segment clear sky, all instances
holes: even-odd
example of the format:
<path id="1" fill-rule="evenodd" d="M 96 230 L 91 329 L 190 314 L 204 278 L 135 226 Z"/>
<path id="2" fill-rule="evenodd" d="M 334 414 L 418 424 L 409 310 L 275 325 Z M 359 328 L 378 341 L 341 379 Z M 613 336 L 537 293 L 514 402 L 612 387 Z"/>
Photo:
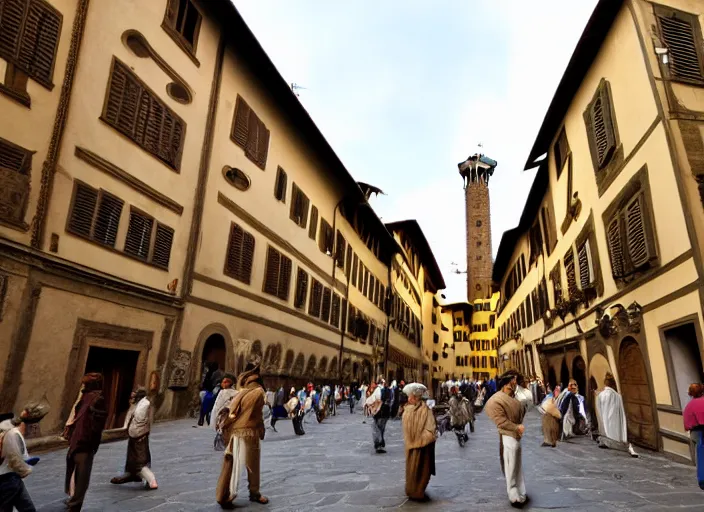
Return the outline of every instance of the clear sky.
<path id="1" fill-rule="evenodd" d="M 286 81 L 302 85 L 299 98 L 355 179 L 380 187 L 387 194 L 371 200 L 383 222 L 417 218 L 432 248 L 446 282 L 448 301 L 466 300 L 466 276 L 452 273 L 453 268 L 465 269 L 465 240 L 464 197 L 457 164 L 479 150 L 499 163 L 490 186 L 493 253 L 497 251 L 502 232 L 516 226 L 535 172 L 522 170 L 549 103 L 583 29 L 597 0 L 368 0 L 342 1 L 310 0 L 232 0 Z"/>

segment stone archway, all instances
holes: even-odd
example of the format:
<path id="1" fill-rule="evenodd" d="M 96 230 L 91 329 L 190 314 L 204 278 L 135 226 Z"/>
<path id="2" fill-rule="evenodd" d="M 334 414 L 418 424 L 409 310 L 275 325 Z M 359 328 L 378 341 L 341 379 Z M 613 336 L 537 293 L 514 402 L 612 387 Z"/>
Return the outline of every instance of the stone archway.
<path id="1" fill-rule="evenodd" d="M 570 380 L 570 375 L 568 366 L 565 358 L 563 358 L 560 369 L 560 384 L 565 390 Z"/>
<path id="2" fill-rule="evenodd" d="M 315 379 L 317 371 L 317 360 L 315 355 L 311 355 L 308 360 L 305 371 L 304 375 L 306 379 L 313 380 Z"/>
<path id="3" fill-rule="evenodd" d="M 318 364 L 318 366 L 317 375 L 322 378 L 327 378 L 328 366 L 328 358 L 324 355 L 320 360 Z"/>
<path id="4" fill-rule="evenodd" d="M 572 364 L 572 378 L 577 382 L 579 393 L 583 395 L 588 400 L 590 399 L 588 395 L 586 365 L 580 354 L 573 359 Z"/>
<path id="5" fill-rule="evenodd" d="M 302 377 L 303 375 L 305 364 L 305 358 L 303 354 L 299 353 L 296 357 L 291 372 L 292 376 L 298 377 Z"/>
<path id="6" fill-rule="evenodd" d="M 330 364 L 328 370 L 328 377 L 333 380 L 337 378 L 338 368 L 338 359 L 336 356 L 331 359 Z"/>
<path id="7" fill-rule="evenodd" d="M 347 358 L 343 360 L 342 369 L 342 378 L 343 382 L 347 382 L 351 379 L 352 375 L 352 364 L 350 359 L 348 358 Z"/>
<path id="8" fill-rule="evenodd" d="M 598 389 L 603 388 L 605 377 L 607 372 L 613 373 L 607 359 L 602 354 L 598 353 L 591 358 L 589 365 L 589 377 L 595 381 Z"/>
<path id="9" fill-rule="evenodd" d="M 286 353 L 283 370 L 283 375 L 291 375 L 292 371 L 293 363 L 294 363 L 295 355 L 294 350 L 288 349 Z"/>
<path id="10" fill-rule="evenodd" d="M 640 347 L 634 338 L 628 336 L 622 340 L 619 352 L 619 373 L 621 384 L 621 392 L 627 419 L 628 437 L 630 441 L 654 450 L 658 450 L 657 428 L 655 418 L 655 414 L 651 397 L 651 390 L 645 362 Z"/>
<path id="11" fill-rule="evenodd" d="M 362 371 L 361 382 L 363 383 L 370 384 L 373 372 L 372 369 L 372 365 L 370 361 L 365 359 L 362 364 Z"/>
<path id="12" fill-rule="evenodd" d="M 205 352 L 215 343 L 224 349 L 224 355 L 221 359 L 224 363 L 224 371 L 232 371 L 235 367 L 235 354 L 233 342 L 228 330 L 223 324 L 218 323 L 214 323 L 205 327 L 200 333 L 196 342 L 192 356 L 193 362 L 190 369 L 191 375 L 190 384 L 196 388 L 199 386 L 204 366 L 204 356 L 209 357 Z M 216 339 L 221 341 L 214 342 Z"/>
<path id="13" fill-rule="evenodd" d="M 248 358 L 248 362 L 257 362 L 257 361 L 261 362 L 263 358 L 262 349 L 262 344 L 260 340 L 255 340 L 252 344 L 249 353 Z"/>
<path id="14" fill-rule="evenodd" d="M 555 370 L 553 366 L 551 365 L 548 369 L 547 377 L 547 381 L 551 389 L 554 390 L 558 384 L 557 382 L 557 378 Z"/>

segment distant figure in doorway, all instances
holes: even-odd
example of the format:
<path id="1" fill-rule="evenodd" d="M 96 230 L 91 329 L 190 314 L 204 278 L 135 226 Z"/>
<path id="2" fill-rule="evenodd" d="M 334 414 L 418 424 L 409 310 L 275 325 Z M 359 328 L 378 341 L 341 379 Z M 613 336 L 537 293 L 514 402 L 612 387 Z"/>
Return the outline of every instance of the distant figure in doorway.
<path id="1" fill-rule="evenodd" d="M 218 363 L 214 362 L 205 363 L 204 374 L 201 383 L 201 393 L 200 391 L 201 405 L 198 426 L 203 426 L 205 421 L 210 425 L 211 413 L 215 400 L 214 388 L 218 385 L 219 381 L 218 378 L 222 378 L 221 374 L 218 373 Z"/>
<path id="2" fill-rule="evenodd" d="M 597 395 L 596 404 L 596 408 L 600 434 L 598 442 L 600 448 L 610 448 L 629 452 L 632 457 L 638 457 L 627 437 L 627 420 L 622 398 L 616 390 L 617 385 L 613 375 L 607 372 L 604 382 L 605 388 Z"/>
<path id="3" fill-rule="evenodd" d="M 423 395 L 428 391 L 424 385 L 417 383 L 411 383 L 403 387 L 403 392 L 409 397 L 402 420 L 406 456 L 405 489 L 407 496 L 413 501 L 427 501 L 428 497 L 425 492 L 431 476 L 435 474 L 435 458 L 436 424 L 434 416 L 432 412 L 423 400 Z"/>
<path id="4" fill-rule="evenodd" d="M 69 426 L 67 433 L 69 444 L 66 463 L 65 491 L 70 496 L 65 502 L 68 510 L 73 512 L 80 511 L 89 485 L 94 457 L 98 450 L 107 415 L 103 393 L 103 376 L 99 373 L 88 373 L 82 379 L 83 390 L 80 398 L 75 407 L 73 421 Z M 71 492 L 71 482 L 73 476 L 74 482 L 73 494 Z"/>
<path id="5" fill-rule="evenodd" d="M 147 489 L 153 490 L 159 488 L 156 479 L 150 468 L 151 462 L 151 455 L 149 445 L 149 437 L 154 411 L 151 403 L 144 388 L 139 388 L 132 393 L 131 400 L 133 405 L 128 413 L 125 423 L 128 433 L 127 457 L 124 474 L 111 479 L 111 483 L 116 484 L 145 481 Z"/>
<path id="6" fill-rule="evenodd" d="M 697 478 L 700 489 L 704 490 L 704 386 L 698 383 L 694 383 L 689 386 L 688 395 L 693 398 L 685 407 L 683 414 L 684 429 L 690 432 L 691 437 L 696 441 L 696 456 Z"/>

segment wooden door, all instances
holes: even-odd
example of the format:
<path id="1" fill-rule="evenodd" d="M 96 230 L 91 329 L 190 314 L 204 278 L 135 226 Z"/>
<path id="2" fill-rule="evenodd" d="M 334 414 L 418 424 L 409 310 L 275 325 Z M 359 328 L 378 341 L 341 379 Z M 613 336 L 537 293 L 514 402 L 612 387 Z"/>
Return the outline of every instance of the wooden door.
<path id="1" fill-rule="evenodd" d="M 619 369 L 621 385 L 621 392 L 626 413 L 628 437 L 629 441 L 654 450 L 658 449 L 656 425 L 648 378 L 642 353 L 636 341 L 632 338 L 626 338 L 621 345 L 619 360 Z"/>

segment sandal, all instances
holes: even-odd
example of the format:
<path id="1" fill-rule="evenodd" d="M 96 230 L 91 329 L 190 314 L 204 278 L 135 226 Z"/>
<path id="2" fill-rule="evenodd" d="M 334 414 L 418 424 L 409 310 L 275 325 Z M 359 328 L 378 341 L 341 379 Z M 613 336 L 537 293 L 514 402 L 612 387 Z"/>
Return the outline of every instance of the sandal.
<path id="1" fill-rule="evenodd" d="M 261 496 L 257 497 L 251 497 L 248 499 L 252 502 L 258 503 L 261 504 L 267 504 L 269 503 L 269 499 L 264 496 L 259 495 Z"/>

